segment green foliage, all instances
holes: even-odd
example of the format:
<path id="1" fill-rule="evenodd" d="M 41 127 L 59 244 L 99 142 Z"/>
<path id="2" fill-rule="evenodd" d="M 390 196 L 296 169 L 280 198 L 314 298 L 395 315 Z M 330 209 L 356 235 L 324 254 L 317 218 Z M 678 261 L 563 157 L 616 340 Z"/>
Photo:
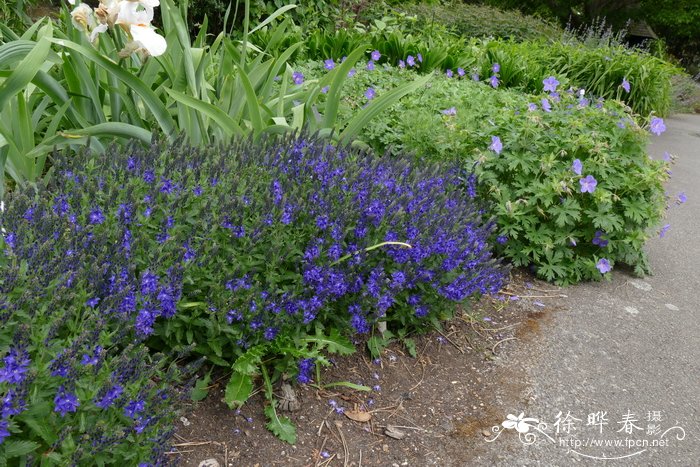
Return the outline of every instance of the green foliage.
<path id="1" fill-rule="evenodd" d="M 369 142 L 379 150 L 414 151 L 423 156 L 440 160 L 461 160 L 467 168 L 474 166 L 482 187 L 482 194 L 489 199 L 499 226 L 498 236 L 508 239 L 501 249 L 517 266 L 535 265 L 539 277 L 562 284 L 602 278 L 595 266 L 599 258 L 630 265 L 640 274 L 649 272 L 643 244 L 660 220 L 666 203 L 662 184 L 667 178 L 665 163 L 650 160 L 646 154 L 647 132 L 638 126 L 629 110 L 618 101 L 579 102 L 576 93 L 561 92 L 561 103 L 551 102 L 552 112 L 544 112 L 540 107 L 543 95 L 531 96 L 507 90 L 494 90 L 485 83 L 434 77 L 431 83 L 387 111 L 365 134 Z M 378 96 L 410 77 L 411 73 L 404 70 L 387 69 L 376 72 L 358 72 L 344 99 L 341 118 L 347 118 L 363 105 L 362 92 L 371 85 Z M 599 184 L 593 194 L 580 192 L 579 180 L 588 175 L 594 176 Z M 503 151 L 500 155 L 488 149 L 493 135 L 502 139 Z M 583 163 L 583 173 L 579 177 L 571 169 L 575 158 Z M 599 234 L 609 243 L 603 247 L 592 243 Z M 453 107 L 457 113 L 453 117 L 442 112 Z M 538 110 L 528 111 L 528 103 L 536 103 Z"/>
<path id="2" fill-rule="evenodd" d="M 506 11 L 485 5 L 477 5 L 454 1 L 442 4 L 438 3 L 431 4 L 421 3 L 401 5 L 399 8 L 408 13 L 416 15 L 419 19 L 419 25 L 424 28 L 429 29 L 433 27 L 435 22 L 442 24 L 461 36 L 483 38 L 490 37 L 506 39 L 512 39 L 517 41 L 547 39 L 557 39 L 561 37 L 563 31 L 557 26 L 547 21 L 512 10 Z"/>

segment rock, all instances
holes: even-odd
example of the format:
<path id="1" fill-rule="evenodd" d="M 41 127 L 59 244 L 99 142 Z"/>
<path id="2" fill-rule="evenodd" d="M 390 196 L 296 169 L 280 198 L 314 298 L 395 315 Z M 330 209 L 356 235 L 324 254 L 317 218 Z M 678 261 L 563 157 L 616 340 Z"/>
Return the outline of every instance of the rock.
<path id="1" fill-rule="evenodd" d="M 489 430 L 486 429 L 482 431 L 482 435 L 485 437 L 490 437 L 492 434 L 493 433 Z"/>
<path id="2" fill-rule="evenodd" d="M 199 467 L 220 467 L 220 464 L 218 460 L 214 458 L 209 458 L 199 463 Z"/>

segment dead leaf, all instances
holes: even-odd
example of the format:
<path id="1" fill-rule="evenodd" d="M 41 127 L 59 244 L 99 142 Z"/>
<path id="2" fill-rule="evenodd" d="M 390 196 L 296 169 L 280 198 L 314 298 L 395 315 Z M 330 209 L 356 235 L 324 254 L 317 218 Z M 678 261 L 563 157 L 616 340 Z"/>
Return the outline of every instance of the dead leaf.
<path id="1" fill-rule="evenodd" d="M 385 435 L 398 440 L 403 439 L 406 435 L 406 434 L 395 427 L 391 425 L 387 425 L 387 426 L 384 431 Z"/>
<path id="2" fill-rule="evenodd" d="M 372 417 L 370 413 L 361 411 L 347 411 L 347 409 L 344 413 L 346 417 L 347 417 L 352 420 L 359 422 L 368 422 Z"/>

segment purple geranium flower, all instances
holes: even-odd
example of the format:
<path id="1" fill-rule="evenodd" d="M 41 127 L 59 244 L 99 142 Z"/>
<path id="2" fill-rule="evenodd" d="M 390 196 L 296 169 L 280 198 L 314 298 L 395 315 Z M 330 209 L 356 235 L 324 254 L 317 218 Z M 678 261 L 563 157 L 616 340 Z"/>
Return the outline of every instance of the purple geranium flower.
<path id="1" fill-rule="evenodd" d="M 592 193 L 596 190 L 597 183 L 596 179 L 592 175 L 588 175 L 580 180 L 581 190 L 580 188 L 581 193 Z"/>
<path id="2" fill-rule="evenodd" d="M 324 61 L 324 66 L 327 70 L 331 70 L 335 67 L 335 63 L 333 59 L 332 58 Z"/>
<path id="3" fill-rule="evenodd" d="M 605 274 L 611 270 L 611 268 L 610 264 L 608 260 L 604 258 L 602 258 L 597 262 L 596 267 L 600 272 L 601 274 Z"/>
<path id="4" fill-rule="evenodd" d="M 543 110 L 546 112 L 551 112 L 551 105 L 548 99 L 547 98 L 543 98 L 541 101 L 541 105 Z"/>
<path id="5" fill-rule="evenodd" d="M 499 137 L 497 136 L 492 136 L 491 139 L 491 143 L 489 147 L 489 149 L 493 151 L 497 154 L 500 154 L 502 150 L 503 146 L 501 141 Z"/>
<path id="6" fill-rule="evenodd" d="M 445 73 L 448 78 L 452 78 L 453 77 L 453 73 L 451 69 L 447 69 Z"/>
<path id="7" fill-rule="evenodd" d="M 412 55 L 408 55 L 406 62 L 409 67 L 412 67 L 416 65 L 415 59 Z"/>
<path id="8" fill-rule="evenodd" d="M 370 87 L 365 91 L 364 95 L 368 100 L 372 100 L 375 96 L 375 90 L 371 87 Z"/>
<path id="9" fill-rule="evenodd" d="M 499 63 L 495 63 L 492 65 L 492 69 L 493 73 L 499 73 L 500 71 L 500 65 Z"/>
<path id="10" fill-rule="evenodd" d="M 538 109 L 537 104 L 533 103 L 528 103 L 528 111 L 536 111 Z"/>
<path id="11" fill-rule="evenodd" d="M 579 159 L 575 159 L 572 164 L 571 170 L 577 175 L 581 175 L 582 171 L 582 163 Z"/>
<path id="12" fill-rule="evenodd" d="M 371 59 L 374 61 L 376 61 L 380 59 L 381 58 L 381 54 L 378 50 L 374 50 L 371 54 Z"/>
<path id="13" fill-rule="evenodd" d="M 630 84 L 628 80 L 624 76 L 622 83 L 621 82 L 621 86 L 628 94 L 630 91 Z"/>
<path id="14" fill-rule="evenodd" d="M 451 116 L 455 116 L 456 114 L 456 109 L 455 107 L 451 107 L 451 108 L 443 110 L 442 112 L 444 115 Z"/>
<path id="15" fill-rule="evenodd" d="M 683 192 L 679 193 L 679 194 L 677 199 L 680 204 L 682 204 L 686 202 L 687 201 L 687 197 L 685 193 Z"/>
<path id="16" fill-rule="evenodd" d="M 304 76 L 301 72 L 295 71 L 292 75 L 292 79 L 295 85 L 301 85 L 304 81 Z"/>
<path id="17" fill-rule="evenodd" d="M 658 136 L 659 135 L 666 131 L 666 127 L 662 118 L 654 117 L 651 119 L 650 126 L 650 132 Z"/>
<path id="18" fill-rule="evenodd" d="M 660 229 L 659 233 L 659 237 L 662 238 L 664 237 L 670 228 L 671 227 L 670 224 L 666 224 Z"/>
<path id="19" fill-rule="evenodd" d="M 423 58 L 421 53 L 417 53 L 417 56 L 416 57 L 419 63 L 422 63 L 423 62 Z"/>
<path id="20" fill-rule="evenodd" d="M 496 75 L 492 75 L 489 80 L 490 85 L 494 88 L 496 88 L 499 86 L 500 82 L 497 76 Z"/>
<path id="21" fill-rule="evenodd" d="M 560 83 L 559 82 L 555 77 L 551 76 L 543 80 L 544 89 L 542 89 L 546 92 L 556 92 L 557 87 Z"/>
<path id="22" fill-rule="evenodd" d="M 457 74 L 461 77 L 465 76 L 466 73 L 464 69 L 460 67 L 457 70 Z"/>
<path id="23" fill-rule="evenodd" d="M 373 71 L 375 70 L 375 66 L 374 61 L 370 60 L 367 64 L 366 69 L 369 71 Z"/>

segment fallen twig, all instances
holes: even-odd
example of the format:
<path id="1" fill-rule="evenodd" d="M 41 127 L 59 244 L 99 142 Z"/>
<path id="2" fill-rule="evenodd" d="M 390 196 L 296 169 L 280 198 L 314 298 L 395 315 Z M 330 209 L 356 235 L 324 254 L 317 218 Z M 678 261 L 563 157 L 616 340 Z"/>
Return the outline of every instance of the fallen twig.
<path id="1" fill-rule="evenodd" d="M 515 337 L 509 337 L 499 341 L 494 345 L 491 352 L 495 354 L 495 350 L 498 345 L 504 342 L 511 340 L 518 339 Z"/>

